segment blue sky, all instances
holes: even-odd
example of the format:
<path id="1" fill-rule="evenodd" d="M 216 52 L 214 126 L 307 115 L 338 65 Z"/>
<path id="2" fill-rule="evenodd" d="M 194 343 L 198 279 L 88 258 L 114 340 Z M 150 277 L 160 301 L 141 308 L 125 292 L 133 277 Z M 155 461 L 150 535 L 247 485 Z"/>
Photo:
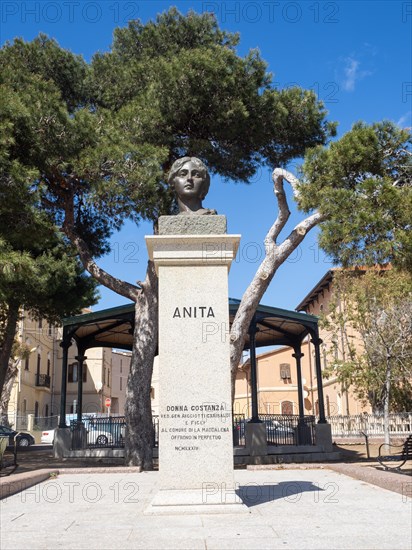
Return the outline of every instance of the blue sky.
<path id="1" fill-rule="evenodd" d="M 382 1 L 354 1 L 332 2 L 245 1 L 205 2 L 183 1 L 170 2 L 144 1 L 13 1 L 3 0 L 1 4 L 1 44 L 18 36 L 31 41 L 40 31 L 56 39 L 60 45 L 90 60 L 94 52 L 109 50 L 114 27 L 126 25 L 130 18 L 139 18 L 144 22 L 173 5 L 185 14 L 190 8 L 198 12 L 213 11 L 223 29 L 240 33 L 239 55 L 243 55 L 251 48 L 258 48 L 273 74 L 273 80 L 280 88 L 295 84 L 316 90 L 329 112 L 328 119 L 339 122 L 338 136 L 349 130 L 355 121 L 363 120 L 369 123 L 387 118 L 404 127 L 412 127 L 412 69 L 411 56 L 412 2 Z M 228 183 L 214 177 L 205 205 L 228 217 L 228 232 L 242 235 L 240 250 L 230 272 L 229 292 L 232 297 L 241 297 L 263 257 L 263 240 L 277 213 L 269 168 L 262 168 L 249 185 Z M 279 270 L 262 300 L 263 304 L 293 309 L 332 265 L 316 245 L 316 231 L 312 231 L 301 246 Z M 151 234 L 151 224 L 143 223 L 139 227 L 129 224 L 112 238 L 112 252 L 98 263 L 114 275 L 132 282 L 144 278 L 147 258 L 144 235 Z M 94 310 L 123 304 L 125 299 L 101 287 L 101 300 Z M 291 204 L 292 216 L 286 229 L 290 230 L 302 217 Z"/>

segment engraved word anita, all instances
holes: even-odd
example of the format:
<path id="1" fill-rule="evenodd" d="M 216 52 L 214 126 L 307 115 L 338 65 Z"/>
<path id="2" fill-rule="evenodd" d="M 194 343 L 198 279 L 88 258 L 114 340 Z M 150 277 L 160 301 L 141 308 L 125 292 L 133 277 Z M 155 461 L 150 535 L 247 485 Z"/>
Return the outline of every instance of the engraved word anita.
<path id="1" fill-rule="evenodd" d="M 215 315 L 212 307 L 208 306 L 191 306 L 189 307 L 176 307 L 173 314 L 173 318 L 208 318 L 215 317 Z"/>

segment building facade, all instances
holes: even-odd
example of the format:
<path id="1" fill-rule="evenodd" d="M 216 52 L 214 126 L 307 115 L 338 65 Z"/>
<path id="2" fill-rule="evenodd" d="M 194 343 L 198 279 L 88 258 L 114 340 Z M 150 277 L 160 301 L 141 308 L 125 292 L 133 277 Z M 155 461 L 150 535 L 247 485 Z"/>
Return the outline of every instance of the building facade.
<path id="1" fill-rule="evenodd" d="M 279 347 L 257 356 L 257 369 L 259 414 L 298 414 L 298 389 L 294 355 L 294 350 L 289 347 Z M 322 380 L 326 416 L 345 415 L 354 415 L 373 412 L 370 405 L 362 403 L 354 394 L 352 387 L 345 388 L 334 376 L 327 378 L 323 375 Z M 303 356 L 301 362 L 305 415 L 318 415 L 317 377 L 314 366 L 315 358 L 315 349 L 309 338 L 302 345 Z M 327 313 L 333 296 L 333 275 L 336 270 L 331 269 L 326 274 L 295 309 L 316 316 Z M 246 360 L 239 368 L 236 380 L 234 410 L 235 414 L 244 414 L 246 418 L 251 416 L 250 362 Z M 344 360 L 346 351 L 345 341 L 342 334 L 333 334 L 321 328 L 319 334 L 322 341 L 321 350 L 322 373 L 334 359 Z M 351 341 L 360 343 L 355 330 L 349 326 L 344 329 Z M 338 346 L 335 338 L 340 338 Z"/>
<path id="2" fill-rule="evenodd" d="M 36 320 L 27 312 L 23 311 L 19 323 L 17 336 L 27 351 L 27 357 L 19 361 L 17 374 L 11 391 L 8 409 L 8 418 L 11 425 L 18 429 L 26 429 L 38 435 L 42 429 L 56 425 L 60 409 L 62 365 L 63 350 L 60 345 L 62 337 L 62 329 L 50 324 L 45 320 Z M 88 413 L 109 413 L 119 415 L 124 414 L 127 379 L 130 368 L 130 352 L 98 347 L 87 350 L 87 358 L 83 368 L 83 412 Z M 76 413 L 78 399 L 78 373 L 77 348 L 74 342 L 69 349 L 69 361 L 67 377 L 67 402 L 66 413 Z M 106 398 L 110 398 L 110 407 L 106 406 Z"/>

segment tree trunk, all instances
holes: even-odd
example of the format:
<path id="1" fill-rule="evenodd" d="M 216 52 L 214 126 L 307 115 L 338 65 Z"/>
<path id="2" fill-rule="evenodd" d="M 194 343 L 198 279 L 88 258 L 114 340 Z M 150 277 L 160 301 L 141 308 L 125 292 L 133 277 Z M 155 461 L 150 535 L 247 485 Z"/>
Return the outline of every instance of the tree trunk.
<path id="1" fill-rule="evenodd" d="M 6 379 L 9 367 L 10 359 L 15 338 L 18 320 L 19 318 L 19 312 L 20 304 L 16 301 L 12 301 L 8 303 L 8 307 L 3 341 L 0 344 L 0 395 L 1 395 Z"/>
<path id="2" fill-rule="evenodd" d="M 387 353 L 386 364 L 385 380 L 384 401 L 384 436 L 385 452 L 388 453 L 389 451 L 390 440 L 389 419 L 390 390 L 391 382 L 391 356 Z"/>
<path id="3" fill-rule="evenodd" d="M 126 436 L 125 463 L 129 466 L 136 466 L 141 470 L 153 470 L 153 454 L 154 434 L 152 421 L 151 398 L 151 383 L 154 358 L 156 354 L 158 341 L 158 279 L 152 262 L 148 262 L 147 272 L 145 282 L 141 283 L 142 291 L 137 298 L 135 310 L 135 322 L 131 363 L 126 392 L 125 414 L 126 418 Z"/>
<path id="4" fill-rule="evenodd" d="M 249 327 L 260 301 L 279 268 L 306 237 L 307 233 L 325 219 L 324 215 L 316 212 L 298 223 L 285 239 L 279 245 L 277 241 L 289 218 L 290 213 L 283 183 L 284 178 L 291 185 L 295 196 L 299 194 L 298 187 L 299 181 L 289 172 L 283 169 L 277 168 L 273 171 L 272 177 L 274 184 L 274 191 L 279 211 L 276 219 L 265 238 L 265 256 L 243 296 L 231 328 L 230 337 L 230 354 L 231 368 L 232 404 L 234 400 L 236 376 L 244 345 Z"/>
<path id="5" fill-rule="evenodd" d="M 0 425 L 10 426 L 9 422 L 8 413 L 8 409 L 11 393 L 16 376 L 18 372 L 17 366 L 18 362 L 14 361 L 15 362 L 10 361 L 0 398 Z"/>

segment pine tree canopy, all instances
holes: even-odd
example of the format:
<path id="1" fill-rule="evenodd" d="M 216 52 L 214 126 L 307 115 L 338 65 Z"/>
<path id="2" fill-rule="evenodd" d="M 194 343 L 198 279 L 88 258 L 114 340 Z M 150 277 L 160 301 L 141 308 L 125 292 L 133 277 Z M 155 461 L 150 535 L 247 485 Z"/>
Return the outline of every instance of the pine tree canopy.
<path id="1" fill-rule="evenodd" d="M 138 221 L 142 218 L 156 220 L 159 214 L 171 212 L 172 197 L 166 183 L 167 172 L 175 159 L 186 154 L 201 157 L 212 172 L 237 181 L 247 182 L 261 164 L 282 165 L 303 154 L 308 147 L 323 144 L 334 131 L 334 125 L 326 121 L 326 111 L 313 92 L 297 88 L 278 90 L 271 86 L 271 77 L 258 51 L 252 51 L 242 58 L 235 51 L 240 37 L 220 30 L 213 15 L 190 13 L 185 17 L 173 8 L 145 25 L 136 20 L 116 30 L 110 52 L 95 55 L 90 65 L 42 34 L 30 43 L 18 39 L 0 50 L 2 98 L 2 138 L 0 156 L 8 172 L 19 173 L 19 180 L 30 181 L 40 190 L 44 208 L 53 214 L 58 223 L 70 203 L 70 220 L 96 256 L 105 251 L 106 238 L 128 218 Z"/>

